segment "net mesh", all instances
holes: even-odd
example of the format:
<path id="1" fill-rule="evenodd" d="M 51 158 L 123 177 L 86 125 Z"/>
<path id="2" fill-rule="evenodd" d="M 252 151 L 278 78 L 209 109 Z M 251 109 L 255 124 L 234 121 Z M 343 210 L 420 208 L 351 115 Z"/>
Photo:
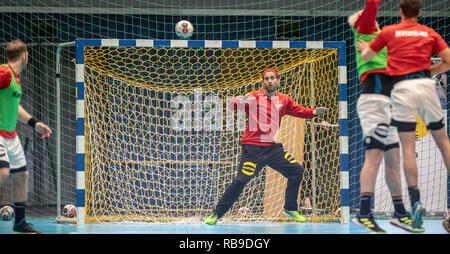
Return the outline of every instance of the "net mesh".
<path id="1" fill-rule="evenodd" d="M 115 221 L 188 222 L 201 219 L 211 211 L 235 175 L 239 164 L 240 147 L 239 140 L 246 126 L 245 112 L 234 113 L 226 107 L 230 99 L 261 88 L 260 76 L 265 66 L 271 66 L 280 70 L 281 92 L 289 95 L 302 105 L 309 106 L 313 104 L 330 107 L 332 112 L 326 117 L 330 126 L 338 123 L 337 49 L 248 49 L 85 47 L 85 97 L 87 121 L 86 127 L 88 144 L 87 162 L 86 211 L 87 221 Z M 301 186 L 299 202 L 311 221 L 339 220 L 340 192 L 339 137 L 338 128 L 304 120 L 285 116 L 276 138 L 295 159 L 307 167 Z M 260 174 L 252 179 L 224 219 L 232 221 L 284 221 L 281 215 L 284 197 L 285 179 L 279 173 L 267 167 Z M 304 203 L 307 198 L 310 202 L 309 207 Z"/>
<path id="2" fill-rule="evenodd" d="M 55 95 L 56 60 L 58 43 L 73 41 L 78 38 L 146 39 L 175 40 L 174 25 L 181 19 L 189 20 L 196 27 L 192 39 L 197 40 L 271 40 L 324 41 L 347 41 L 347 85 L 349 148 L 349 170 L 350 196 L 349 200 L 352 210 L 359 208 L 360 187 L 359 182 L 360 173 L 364 158 L 364 151 L 361 143 L 362 135 L 356 112 L 356 101 L 361 91 L 355 65 L 353 37 L 347 22 L 347 16 L 364 7 L 365 0 L 350 0 L 328 1 L 323 0 L 289 1 L 257 0 L 233 1 L 228 0 L 206 1 L 177 0 L 169 1 L 126 1 L 122 0 L 106 1 L 68 0 L 64 1 L 48 0 L 37 1 L 25 0 L 2 0 L 0 4 L 0 59 L 2 63 L 6 62 L 4 46 L 8 41 L 18 38 L 26 42 L 29 48 L 30 59 L 29 65 L 21 74 L 23 94 L 21 106 L 56 131 L 56 111 L 57 99 Z M 23 146 L 27 145 L 28 167 L 30 174 L 27 217 L 54 216 L 57 210 L 57 185 L 53 179 L 56 150 L 55 135 L 47 143 L 35 136 L 27 126 L 19 124 L 17 129 Z M 61 204 L 76 203 L 75 171 L 76 167 L 75 127 L 76 123 L 75 106 L 75 67 L 73 63 L 75 47 L 62 47 L 61 56 L 61 126 Z M 450 5 L 448 0 L 424 0 L 422 14 L 418 21 L 436 30 L 446 42 L 450 41 L 449 17 Z M 378 21 L 381 27 L 398 22 L 398 1 L 382 1 L 379 8 Z M 13 203 L 11 181 L 7 180 L 0 188 L 0 205 Z M 448 204 L 448 192 L 440 192 L 421 197 L 437 202 Z M 436 175 L 432 172 L 426 172 L 419 179 L 441 179 L 446 177 Z M 443 185 L 433 180 L 427 180 L 433 187 Z M 442 163 L 434 155 L 430 155 L 434 164 Z M 449 102 L 445 102 L 447 110 Z"/>

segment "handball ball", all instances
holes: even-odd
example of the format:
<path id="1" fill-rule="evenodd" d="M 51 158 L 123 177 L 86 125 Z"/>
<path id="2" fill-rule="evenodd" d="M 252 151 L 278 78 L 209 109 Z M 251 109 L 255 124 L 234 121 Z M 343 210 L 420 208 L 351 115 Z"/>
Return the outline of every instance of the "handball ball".
<path id="1" fill-rule="evenodd" d="M 12 207 L 10 206 L 3 206 L 0 210 L 0 214 L 2 218 L 3 221 L 10 221 L 14 216 L 14 211 Z"/>
<path id="2" fill-rule="evenodd" d="M 194 27 L 193 26 L 189 21 L 185 20 L 180 20 L 175 26 L 175 32 L 178 37 L 182 39 L 187 39 L 191 37 L 194 31 Z"/>
<path id="3" fill-rule="evenodd" d="M 65 206 L 64 207 L 62 211 L 62 215 L 66 217 L 72 218 L 76 216 L 76 207 L 74 205 L 70 204 L 69 204 Z"/>

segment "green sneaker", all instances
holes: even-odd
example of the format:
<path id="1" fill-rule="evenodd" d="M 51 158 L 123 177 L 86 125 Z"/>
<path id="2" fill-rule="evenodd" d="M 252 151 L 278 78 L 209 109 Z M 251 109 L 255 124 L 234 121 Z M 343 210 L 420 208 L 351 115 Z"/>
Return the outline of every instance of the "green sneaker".
<path id="1" fill-rule="evenodd" d="M 289 211 L 285 209 L 283 212 L 284 215 L 295 220 L 296 221 L 301 222 L 305 222 L 307 219 L 303 216 L 298 213 L 298 211 Z"/>
<path id="2" fill-rule="evenodd" d="M 426 210 L 425 208 L 420 201 L 419 201 L 415 203 L 412 209 L 412 220 L 411 224 L 412 228 L 411 227 L 411 232 L 417 233 L 421 233 L 425 231 L 426 230 L 422 227 L 423 223 L 423 216 L 425 216 Z"/>
<path id="3" fill-rule="evenodd" d="M 217 223 L 218 217 L 217 213 L 215 211 L 211 213 L 205 221 L 206 224 L 211 225 L 215 225 Z"/>

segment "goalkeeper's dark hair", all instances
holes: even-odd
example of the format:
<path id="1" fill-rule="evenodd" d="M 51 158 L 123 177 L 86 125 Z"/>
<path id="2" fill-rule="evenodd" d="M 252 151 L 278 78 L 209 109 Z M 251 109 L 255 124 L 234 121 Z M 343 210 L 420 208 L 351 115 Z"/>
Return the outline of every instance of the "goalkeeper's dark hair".
<path id="1" fill-rule="evenodd" d="M 406 18 L 413 18 L 418 17 L 419 14 L 422 7 L 422 0 L 400 0 L 400 7 L 403 13 Z"/>

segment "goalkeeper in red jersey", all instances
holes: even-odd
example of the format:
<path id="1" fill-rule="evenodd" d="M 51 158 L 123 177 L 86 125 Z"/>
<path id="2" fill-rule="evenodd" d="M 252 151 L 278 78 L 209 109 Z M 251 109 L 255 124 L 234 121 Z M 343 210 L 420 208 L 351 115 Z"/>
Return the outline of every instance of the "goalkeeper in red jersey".
<path id="1" fill-rule="evenodd" d="M 262 74 L 264 89 L 253 91 L 243 96 L 239 96 L 232 99 L 229 104 L 229 108 L 235 110 L 245 110 L 248 117 L 246 129 L 240 140 L 242 147 L 242 153 L 237 174 L 230 185 L 227 188 L 213 211 L 206 220 L 205 223 L 212 225 L 216 223 L 231 207 L 244 189 L 245 185 L 267 165 L 279 172 L 287 179 L 287 186 L 285 192 L 284 214 L 289 217 L 297 221 L 306 221 L 306 218 L 300 215 L 297 210 L 298 208 L 297 200 L 300 184 L 304 169 L 289 153 L 284 150 L 282 144 L 275 142 L 274 138 L 275 134 L 279 128 L 283 115 L 289 115 L 304 118 L 314 118 L 329 109 L 324 107 L 312 108 L 305 108 L 299 105 L 288 96 L 277 91 L 280 80 L 277 71 L 270 69 L 266 69 Z"/>
<path id="2" fill-rule="evenodd" d="M 14 233 L 30 233 L 39 234 L 40 232 L 34 229 L 30 224 L 25 221 L 25 209 L 27 198 L 27 184 L 28 174 L 25 155 L 15 129 L 17 121 L 28 124 L 44 138 L 50 136 L 52 132 L 48 126 L 32 118 L 19 104 L 21 99 L 22 93 L 19 77 L 19 75 L 28 63 L 28 51 L 26 46 L 21 40 L 14 40 L 7 44 L 6 48 L 7 64 L 0 65 L 0 165 L 0 185 L 11 175 L 12 180 L 15 220 L 13 228 Z"/>

